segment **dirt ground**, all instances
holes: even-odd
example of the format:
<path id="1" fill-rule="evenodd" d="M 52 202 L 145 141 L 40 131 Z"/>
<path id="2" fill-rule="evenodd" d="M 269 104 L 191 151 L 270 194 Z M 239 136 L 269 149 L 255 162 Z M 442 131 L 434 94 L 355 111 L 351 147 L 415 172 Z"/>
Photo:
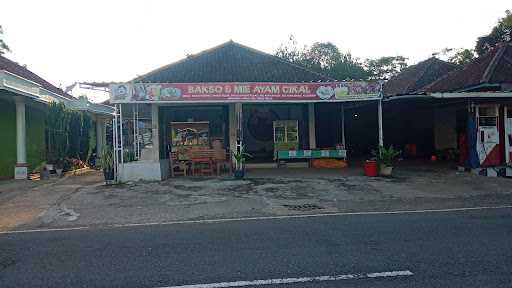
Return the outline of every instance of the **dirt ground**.
<path id="1" fill-rule="evenodd" d="M 11 197 L 4 203 L 0 192 L 0 216 L 5 217 L 4 207 L 8 207 L 10 212 L 20 214 L 20 220 L 0 221 L 0 229 L 29 229 L 53 227 L 86 226 L 99 226 L 138 223 L 153 223 L 174 221 L 322 213 L 388 211 L 512 205 L 512 179 L 483 177 L 466 172 L 458 172 L 452 168 L 441 165 L 424 165 L 404 164 L 397 167 L 393 178 L 371 178 L 362 176 L 361 167 L 352 167 L 341 171 L 297 168 L 265 169 L 256 169 L 248 172 L 246 179 L 236 181 L 230 177 L 180 177 L 161 182 L 139 182 L 108 186 L 103 184 L 101 175 L 97 172 L 82 176 L 76 176 L 28 189 L 26 193 Z M 30 211 L 27 216 L 18 211 Z M 5 219 L 16 218 L 11 215 Z"/>

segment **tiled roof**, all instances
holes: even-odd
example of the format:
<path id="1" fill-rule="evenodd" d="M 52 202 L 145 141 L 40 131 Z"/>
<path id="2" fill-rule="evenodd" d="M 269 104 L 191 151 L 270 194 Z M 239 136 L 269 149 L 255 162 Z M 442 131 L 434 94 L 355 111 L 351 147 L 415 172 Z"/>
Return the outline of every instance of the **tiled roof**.
<path id="1" fill-rule="evenodd" d="M 417 94 L 422 94 L 422 88 L 429 84 L 430 84 L 453 70 L 458 69 L 457 65 L 443 61 L 434 57 L 428 59 L 403 69 L 399 74 L 393 77 L 383 85 L 383 90 L 384 96 L 393 96 Z"/>
<path id="2" fill-rule="evenodd" d="M 36 74 L 32 72 L 26 68 L 11 60 L 5 57 L 0 55 L 0 70 L 4 70 L 16 75 L 20 77 L 31 81 L 36 83 L 40 85 L 45 89 L 49 91 L 64 97 L 71 99 L 73 99 L 73 97 L 57 87 L 53 85 Z"/>
<path id="3" fill-rule="evenodd" d="M 502 43 L 487 53 L 467 64 L 463 67 L 448 74 L 425 88 L 426 92 L 448 92 L 484 90 L 489 90 L 493 91 L 503 89 L 503 84 L 512 84 L 512 42 L 507 43 Z"/>
<path id="4" fill-rule="evenodd" d="M 333 81 L 334 80 L 326 76 L 308 69 L 302 66 L 294 64 L 278 57 L 230 41 L 155 70 L 132 80 L 134 82 L 168 83 L 223 82 L 284 82 L 286 83 L 299 82 Z"/>

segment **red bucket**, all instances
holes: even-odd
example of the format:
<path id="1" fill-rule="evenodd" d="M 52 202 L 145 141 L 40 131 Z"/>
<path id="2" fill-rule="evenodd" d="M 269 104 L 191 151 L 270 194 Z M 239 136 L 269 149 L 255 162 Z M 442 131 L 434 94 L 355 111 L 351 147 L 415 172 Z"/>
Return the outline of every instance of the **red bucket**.
<path id="1" fill-rule="evenodd" d="M 374 177 L 378 175 L 377 162 L 372 160 L 366 160 L 364 164 L 364 175 L 370 177 Z"/>

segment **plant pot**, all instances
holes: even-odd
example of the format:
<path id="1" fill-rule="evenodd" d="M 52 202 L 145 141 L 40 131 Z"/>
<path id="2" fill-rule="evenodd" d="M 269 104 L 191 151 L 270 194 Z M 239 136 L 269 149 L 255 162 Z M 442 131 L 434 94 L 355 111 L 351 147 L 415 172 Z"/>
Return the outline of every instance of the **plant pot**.
<path id="1" fill-rule="evenodd" d="M 243 179 L 245 174 L 245 171 L 243 170 L 235 170 L 233 174 L 235 179 Z"/>
<path id="2" fill-rule="evenodd" d="M 49 179 L 50 175 L 49 169 L 48 171 L 45 167 L 40 173 L 40 178 L 41 180 L 45 180 Z"/>
<path id="3" fill-rule="evenodd" d="M 54 164 L 46 164 L 45 167 L 46 165 L 46 170 L 50 172 L 54 170 Z"/>
<path id="4" fill-rule="evenodd" d="M 388 166 L 384 164 L 380 164 L 379 167 L 379 175 L 388 177 L 392 175 L 393 166 Z"/>
<path id="5" fill-rule="evenodd" d="M 111 184 L 113 182 L 114 178 L 114 169 L 103 169 L 103 172 L 106 184 Z"/>
<path id="6" fill-rule="evenodd" d="M 376 177 L 378 174 L 378 166 L 376 161 L 372 160 L 366 160 L 364 163 L 364 175 L 370 177 Z"/>

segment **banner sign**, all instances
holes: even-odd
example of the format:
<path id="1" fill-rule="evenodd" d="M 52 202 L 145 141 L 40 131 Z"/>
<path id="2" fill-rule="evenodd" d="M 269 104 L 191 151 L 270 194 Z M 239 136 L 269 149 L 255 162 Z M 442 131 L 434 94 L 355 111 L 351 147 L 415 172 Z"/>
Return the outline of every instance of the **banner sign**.
<path id="1" fill-rule="evenodd" d="M 279 102 L 322 101 L 347 101 L 380 99 L 381 83 L 377 82 L 355 81 L 351 82 L 326 82 L 304 83 L 138 83 L 110 84 L 110 97 L 111 103 L 158 102 L 166 103 L 185 102 Z"/>

